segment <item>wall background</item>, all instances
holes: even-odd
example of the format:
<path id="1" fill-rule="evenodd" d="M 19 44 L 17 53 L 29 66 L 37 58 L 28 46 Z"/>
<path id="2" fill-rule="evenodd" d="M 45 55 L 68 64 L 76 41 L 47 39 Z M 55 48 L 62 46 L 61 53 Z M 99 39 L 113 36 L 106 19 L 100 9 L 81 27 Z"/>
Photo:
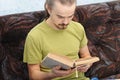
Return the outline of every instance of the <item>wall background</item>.
<path id="1" fill-rule="evenodd" d="M 44 10 L 44 4 L 45 0 L 0 0 L 0 16 L 5 15 L 19 13 L 26 12 L 35 11 Z M 114 0 L 77 0 L 77 5 L 82 5 L 96 3 L 105 2 L 112 1 L 116 1 Z"/>

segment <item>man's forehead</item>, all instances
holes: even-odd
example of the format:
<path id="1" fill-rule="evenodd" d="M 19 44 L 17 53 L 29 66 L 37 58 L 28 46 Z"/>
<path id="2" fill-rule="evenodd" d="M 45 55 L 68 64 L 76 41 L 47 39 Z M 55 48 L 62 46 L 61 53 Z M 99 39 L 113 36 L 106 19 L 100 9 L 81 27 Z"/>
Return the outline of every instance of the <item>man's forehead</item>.
<path id="1" fill-rule="evenodd" d="M 61 15 L 57 14 L 57 16 L 64 18 L 68 17 L 66 18 L 74 16 L 74 12 L 73 14 L 68 15 L 64 16 L 66 15 Z"/>

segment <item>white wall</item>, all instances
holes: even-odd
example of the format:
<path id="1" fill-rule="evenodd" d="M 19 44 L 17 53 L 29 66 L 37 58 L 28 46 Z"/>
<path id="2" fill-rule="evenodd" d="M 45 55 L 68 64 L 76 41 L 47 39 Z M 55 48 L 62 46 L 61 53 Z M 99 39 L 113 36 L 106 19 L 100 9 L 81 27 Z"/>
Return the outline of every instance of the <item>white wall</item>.
<path id="1" fill-rule="evenodd" d="M 0 0 L 0 16 L 5 15 L 19 13 L 26 12 L 35 11 L 44 10 L 44 4 L 45 0 Z M 82 5 L 96 3 L 103 2 L 114 1 L 116 0 L 77 0 L 77 5 Z"/>

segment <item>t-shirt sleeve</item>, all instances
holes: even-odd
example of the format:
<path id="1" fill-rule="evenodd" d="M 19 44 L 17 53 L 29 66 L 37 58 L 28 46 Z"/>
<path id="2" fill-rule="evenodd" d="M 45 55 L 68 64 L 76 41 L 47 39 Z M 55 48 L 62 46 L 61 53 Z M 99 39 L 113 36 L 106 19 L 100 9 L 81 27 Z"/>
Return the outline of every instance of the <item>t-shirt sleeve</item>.
<path id="1" fill-rule="evenodd" d="M 78 29 L 77 29 L 79 34 L 80 40 L 80 47 L 78 48 L 81 48 L 87 45 L 88 41 L 86 34 L 86 33 L 83 26 L 79 23 L 78 24 Z"/>
<path id="2" fill-rule="evenodd" d="M 82 26 L 83 35 L 81 41 L 81 43 L 80 48 L 81 48 L 87 45 L 88 41 L 84 28 Z"/>
<path id="3" fill-rule="evenodd" d="M 23 58 L 23 62 L 30 64 L 40 64 L 41 60 L 42 60 L 42 56 L 41 49 L 39 45 L 40 42 L 36 39 L 29 35 L 28 35 L 25 42 L 24 51 Z"/>

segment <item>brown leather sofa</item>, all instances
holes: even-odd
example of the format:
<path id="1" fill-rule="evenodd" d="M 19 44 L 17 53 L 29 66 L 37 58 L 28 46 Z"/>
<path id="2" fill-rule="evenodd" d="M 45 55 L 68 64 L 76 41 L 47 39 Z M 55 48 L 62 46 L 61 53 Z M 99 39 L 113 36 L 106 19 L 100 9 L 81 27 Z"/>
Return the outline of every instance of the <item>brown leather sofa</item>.
<path id="1" fill-rule="evenodd" d="M 89 49 L 93 57 L 94 56 L 98 56 L 100 59 L 100 61 L 93 64 L 93 66 L 86 72 L 86 76 L 90 77 L 90 78 L 94 77 L 98 77 L 100 79 L 120 79 L 120 1 L 112 1 L 114 2 L 109 2 L 93 4 L 80 6 L 77 7 L 75 12 L 75 16 L 73 20 L 80 22 L 84 27 L 86 31 L 87 36 L 89 41 Z M 35 11 L 37 12 L 32 12 L 17 14 L 13 14 L 4 16 L 0 16 L 0 80 L 29 80 L 27 68 L 25 63 L 23 63 L 23 52 L 25 39 L 27 34 L 31 29 L 45 18 L 45 12 L 43 11 Z"/>

